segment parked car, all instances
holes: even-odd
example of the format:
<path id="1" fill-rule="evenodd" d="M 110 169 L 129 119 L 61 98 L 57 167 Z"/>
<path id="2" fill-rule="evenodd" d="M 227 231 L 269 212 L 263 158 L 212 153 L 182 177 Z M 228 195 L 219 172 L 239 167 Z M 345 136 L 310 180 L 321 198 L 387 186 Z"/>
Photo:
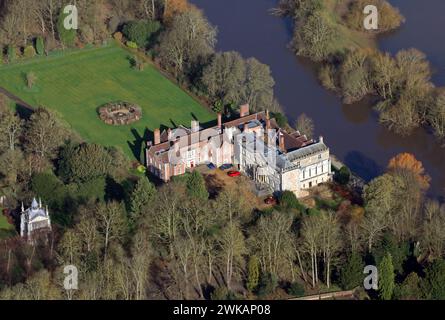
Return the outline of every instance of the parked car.
<path id="1" fill-rule="evenodd" d="M 220 166 L 221 171 L 222 170 L 226 170 L 231 168 L 232 166 L 232 164 L 227 164 L 229 163 L 225 164 L 224 164 Z"/>
<path id="2" fill-rule="evenodd" d="M 238 171 L 229 171 L 228 174 L 229 177 L 237 177 L 241 175 L 242 174 Z"/>
<path id="3" fill-rule="evenodd" d="M 275 197 L 271 196 L 267 197 L 264 201 L 265 204 L 272 205 L 276 205 L 277 203 L 277 201 Z"/>
<path id="4" fill-rule="evenodd" d="M 206 166 L 211 170 L 215 170 L 216 168 L 216 166 L 212 163 L 210 163 Z"/>

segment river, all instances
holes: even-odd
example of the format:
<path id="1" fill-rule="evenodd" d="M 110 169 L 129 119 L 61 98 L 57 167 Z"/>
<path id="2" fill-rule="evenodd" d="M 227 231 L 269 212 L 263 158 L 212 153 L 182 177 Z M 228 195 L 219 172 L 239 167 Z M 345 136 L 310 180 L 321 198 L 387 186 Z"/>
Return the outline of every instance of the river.
<path id="1" fill-rule="evenodd" d="M 276 5 L 276 0 L 191 0 L 190 2 L 203 9 L 210 22 L 218 27 L 218 40 L 217 49 L 221 51 L 237 50 L 245 57 L 253 57 L 270 66 L 276 83 L 275 93 L 291 124 L 303 112 L 314 119 L 317 135 L 323 135 L 325 141 L 333 153 L 356 173 L 365 179 L 369 180 L 382 173 L 391 157 L 402 152 L 412 153 L 421 161 L 432 179 L 429 196 L 442 197 L 445 189 L 445 149 L 440 148 L 433 137 L 422 129 L 416 130 L 410 137 L 400 137 L 390 132 L 378 123 L 378 115 L 364 102 L 352 105 L 343 105 L 340 99 L 320 85 L 317 79 L 313 64 L 305 59 L 297 58 L 288 46 L 292 36 L 292 20 L 271 16 L 268 10 Z M 439 85 L 445 85 L 445 45 L 438 40 L 442 36 L 440 32 L 445 29 L 445 21 L 442 17 L 445 7 L 445 0 L 390 0 L 407 18 L 405 25 L 399 30 L 383 37 L 379 41 L 380 49 L 392 52 L 405 48 L 415 47 L 427 53 L 435 69 L 434 82 Z"/>

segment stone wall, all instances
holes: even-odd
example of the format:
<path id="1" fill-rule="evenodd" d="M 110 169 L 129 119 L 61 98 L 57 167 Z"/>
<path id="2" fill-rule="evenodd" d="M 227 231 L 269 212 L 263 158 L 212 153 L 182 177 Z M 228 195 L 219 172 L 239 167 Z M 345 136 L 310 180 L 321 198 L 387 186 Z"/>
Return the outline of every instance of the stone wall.
<path id="1" fill-rule="evenodd" d="M 134 104 L 129 103 L 125 102 L 114 102 L 105 105 L 101 107 L 98 111 L 100 119 L 107 124 L 112 125 L 127 125 L 136 122 L 140 120 L 142 116 L 142 111 L 140 107 Z"/>

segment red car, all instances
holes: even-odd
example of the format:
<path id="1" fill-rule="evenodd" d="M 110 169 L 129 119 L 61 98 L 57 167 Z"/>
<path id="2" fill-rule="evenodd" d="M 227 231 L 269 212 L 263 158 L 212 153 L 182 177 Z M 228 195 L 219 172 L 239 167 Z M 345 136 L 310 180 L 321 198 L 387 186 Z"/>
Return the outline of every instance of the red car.
<path id="1" fill-rule="evenodd" d="M 229 171 L 228 174 L 229 177 L 237 177 L 241 175 L 242 174 L 238 171 Z"/>
<path id="2" fill-rule="evenodd" d="M 264 204 L 272 205 L 276 205 L 277 203 L 276 199 L 272 196 L 267 197 L 264 201 L 266 203 Z"/>

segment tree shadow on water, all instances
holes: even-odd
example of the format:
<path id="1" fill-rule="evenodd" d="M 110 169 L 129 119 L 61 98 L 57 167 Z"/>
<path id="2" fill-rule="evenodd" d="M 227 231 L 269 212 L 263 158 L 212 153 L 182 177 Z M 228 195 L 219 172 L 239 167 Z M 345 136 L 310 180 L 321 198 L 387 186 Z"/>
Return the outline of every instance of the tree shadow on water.
<path id="1" fill-rule="evenodd" d="M 365 180 L 369 181 L 374 178 L 381 174 L 383 170 L 374 160 L 366 156 L 362 153 L 358 151 L 351 151 L 346 155 L 345 160 L 345 164 L 356 174 Z"/>

